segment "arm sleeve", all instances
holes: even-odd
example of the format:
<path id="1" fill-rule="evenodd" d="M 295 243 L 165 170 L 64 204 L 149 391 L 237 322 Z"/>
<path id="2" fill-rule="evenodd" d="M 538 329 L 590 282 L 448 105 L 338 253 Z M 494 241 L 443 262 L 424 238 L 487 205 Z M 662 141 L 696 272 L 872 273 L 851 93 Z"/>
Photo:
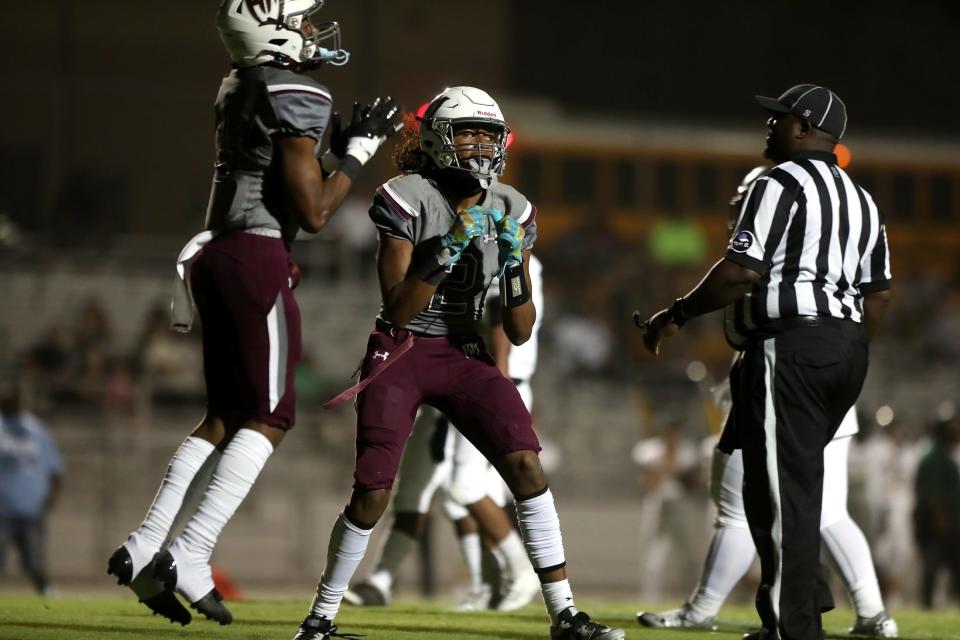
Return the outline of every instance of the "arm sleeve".
<path id="1" fill-rule="evenodd" d="M 891 272 L 887 239 L 885 224 L 882 216 L 877 211 L 877 219 L 879 223 L 879 227 L 876 239 L 870 251 L 865 252 L 861 259 L 861 275 L 858 287 L 861 293 L 865 295 L 890 289 Z M 876 211 L 876 206 L 872 199 L 868 199 L 868 205 L 872 211 Z"/>
<path id="2" fill-rule="evenodd" d="M 725 257 L 735 263 L 764 275 L 770 270 L 770 258 L 780 241 L 793 200 L 780 183 L 767 177 L 761 177 L 751 186 L 743 205 L 737 227 L 731 238 Z M 776 233 L 777 228 L 781 229 L 780 233 Z"/>
<path id="3" fill-rule="evenodd" d="M 377 192 L 369 212 L 370 217 L 380 232 L 391 237 L 408 240 L 416 245 L 415 224 L 415 219 L 406 208 L 394 200 L 382 186 Z"/>
<path id="4" fill-rule="evenodd" d="M 270 127 L 270 134 L 276 136 L 308 136 L 320 141 L 328 124 L 332 108 L 330 97 L 319 89 L 308 85 L 278 84 L 267 86 L 270 102 L 275 117 Z"/>

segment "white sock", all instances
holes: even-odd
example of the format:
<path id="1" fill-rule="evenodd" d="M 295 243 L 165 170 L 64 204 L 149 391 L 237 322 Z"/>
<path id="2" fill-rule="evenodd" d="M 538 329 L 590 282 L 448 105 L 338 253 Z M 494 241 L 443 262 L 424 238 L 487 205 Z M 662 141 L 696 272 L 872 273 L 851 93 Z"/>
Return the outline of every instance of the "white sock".
<path id="1" fill-rule="evenodd" d="M 547 489 L 543 494 L 515 502 L 518 521 L 527 553 L 533 567 L 537 570 L 564 565 L 565 561 L 561 531 L 552 493 Z"/>
<path id="2" fill-rule="evenodd" d="M 458 537 L 458 543 L 467 569 L 469 584 L 469 588 L 471 592 L 475 592 L 479 590 L 482 584 L 481 542 L 479 533 L 469 533 Z"/>
<path id="3" fill-rule="evenodd" d="M 213 588 L 209 559 L 221 532 L 247 495 L 273 451 L 273 446 L 265 436 L 250 429 L 241 428 L 227 446 L 215 470 L 210 484 L 196 511 L 187 524 L 183 532 L 174 540 L 169 549 L 178 565 L 177 587 L 192 603 L 205 595 Z"/>
<path id="4" fill-rule="evenodd" d="M 380 557 L 376 563 L 374 572 L 370 579 L 379 587 L 388 592 L 392 589 L 393 579 L 402 562 L 416 546 L 417 540 L 404 531 L 399 530 L 394 527 L 390 531 L 381 548 Z"/>
<path id="5" fill-rule="evenodd" d="M 547 583 L 543 583 L 541 587 L 544 600 L 552 625 L 556 625 L 558 621 L 559 613 L 574 606 L 574 602 L 571 588 L 567 579 L 559 581 Z M 578 613 L 575 607 L 572 612 L 574 614 Z"/>
<path id="6" fill-rule="evenodd" d="M 700 581 L 689 602 L 694 619 L 699 620 L 716 616 L 730 592 L 737 583 L 748 571 L 755 554 L 755 547 L 749 529 L 738 527 L 718 527 L 713 535 Z"/>
<path id="7" fill-rule="evenodd" d="M 203 439 L 191 436 L 186 438 L 174 454 L 156 495 L 140 527 L 130 534 L 124 545 L 133 560 L 133 575 L 137 576 L 144 567 L 152 561 L 154 555 L 159 551 L 169 534 L 188 488 L 200 468 L 215 448 L 213 444 Z"/>
<path id="8" fill-rule="evenodd" d="M 868 544 L 861 530 L 852 519 L 846 517 L 821 530 L 822 538 L 841 575 L 854 604 L 858 618 L 870 618 L 881 612 L 884 608 L 876 574 Z"/>
<path id="9" fill-rule="evenodd" d="M 332 530 L 328 548 L 327 563 L 317 588 L 317 592 L 311 607 L 311 614 L 333 620 L 338 611 L 344 594 L 356 570 L 364 556 L 372 529 L 362 529 L 351 523 L 342 512 Z"/>
<path id="10" fill-rule="evenodd" d="M 489 550 L 494 559 L 501 574 L 502 575 L 509 570 L 509 563 L 503 550 L 499 546 L 495 545 Z"/>
<path id="11" fill-rule="evenodd" d="M 521 567 L 527 567 L 527 553 L 522 540 L 515 530 L 511 529 L 508 534 L 493 547 L 500 554 L 507 564 L 500 568 L 515 570 Z"/>

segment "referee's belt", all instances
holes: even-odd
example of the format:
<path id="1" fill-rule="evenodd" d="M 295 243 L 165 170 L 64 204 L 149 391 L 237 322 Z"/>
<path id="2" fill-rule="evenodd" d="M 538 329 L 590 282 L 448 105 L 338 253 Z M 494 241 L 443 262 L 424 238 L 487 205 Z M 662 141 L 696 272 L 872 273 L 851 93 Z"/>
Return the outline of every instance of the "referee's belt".
<path id="1" fill-rule="evenodd" d="M 859 335 L 864 331 L 863 324 L 851 320 L 838 318 L 830 316 L 796 316 L 798 317 L 776 319 L 759 326 L 752 331 L 751 337 L 762 339 L 800 329 L 816 327 L 826 327 L 838 329 L 846 333 L 850 332 Z"/>

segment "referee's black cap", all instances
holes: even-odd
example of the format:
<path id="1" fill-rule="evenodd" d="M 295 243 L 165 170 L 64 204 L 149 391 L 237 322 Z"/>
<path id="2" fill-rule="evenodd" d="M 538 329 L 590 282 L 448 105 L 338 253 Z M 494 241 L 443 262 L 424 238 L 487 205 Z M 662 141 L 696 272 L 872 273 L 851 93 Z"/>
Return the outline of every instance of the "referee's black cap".
<path id="1" fill-rule="evenodd" d="M 839 139 L 843 136 L 847 123 L 847 116 L 845 104 L 832 90 L 822 86 L 811 84 L 801 84 L 788 89 L 778 98 L 774 98 L 756 95 L 755 99 L 759 105 L 771 113 L 778 114 L 792 113 L 810 122 L 813 126 L 826 132 Z"/>

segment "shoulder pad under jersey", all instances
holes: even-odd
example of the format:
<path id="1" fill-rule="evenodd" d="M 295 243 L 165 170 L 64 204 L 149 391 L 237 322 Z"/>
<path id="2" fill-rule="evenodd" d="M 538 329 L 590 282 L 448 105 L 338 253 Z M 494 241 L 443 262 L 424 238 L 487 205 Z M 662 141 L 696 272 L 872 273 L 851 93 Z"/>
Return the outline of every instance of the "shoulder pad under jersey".
<path id="1" fill-rule="evenodd" d="M 311 77 L 283 69 L 264 67 L 265 89 L 276 120 L 274 124 L 277 133 L 283 135 L 310 136 L 320 140 L 327 126 L 332 109 L 332 97 L 328 89 Z"/>

